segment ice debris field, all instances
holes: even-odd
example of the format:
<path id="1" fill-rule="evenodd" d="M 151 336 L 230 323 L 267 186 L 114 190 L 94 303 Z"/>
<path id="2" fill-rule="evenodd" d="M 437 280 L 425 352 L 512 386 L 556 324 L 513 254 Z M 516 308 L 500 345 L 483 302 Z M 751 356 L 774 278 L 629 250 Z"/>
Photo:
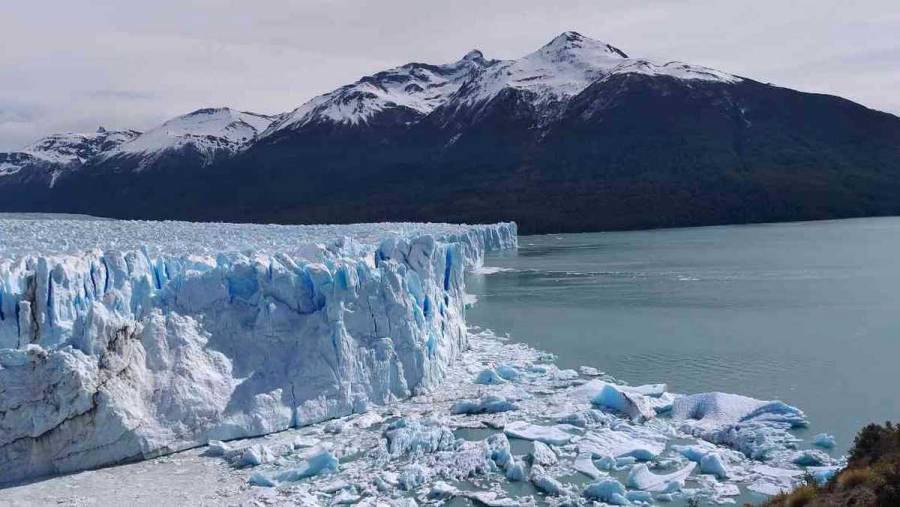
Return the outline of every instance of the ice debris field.
<path id="1" fill-rule="evenodd" d="M 404 505 L 473 503 L 483 505 L 637 505 L 673 502 L 729 503 L 758 500 L 807 480 L 826 481 L 843 463 L 815 447 L 828 448 L 832 440 L 822 433 L 805 444 L 790 431 L 807 423 L 804 412 L 783 403 L 721 393 L 675 394 L 664 384 L 629 386 L 587 365 L 578 371 L 556 368 L 553 356 L 465 324 L 464 270 L 480 267 L 484 252 L 516 246 L 515 224 L 468 226 L 401 224 L 319 227 L 292 227 L 39 220 L 32 229 L 23 220 L 0 220 L 0 484 L 0 503 L 98 505 L 112 496 L 129 505 L 189 504 Z M 137 460 L 146 461 L 21 484 L 26 479 Z"/>

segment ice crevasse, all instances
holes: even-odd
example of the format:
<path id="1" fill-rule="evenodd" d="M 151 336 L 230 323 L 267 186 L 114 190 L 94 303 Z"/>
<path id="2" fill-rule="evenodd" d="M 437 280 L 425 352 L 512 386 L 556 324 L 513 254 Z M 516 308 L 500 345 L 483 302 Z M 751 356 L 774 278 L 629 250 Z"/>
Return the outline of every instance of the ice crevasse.
<path id="1" fill-rule="evenodd" d="M 269 226 L 110 221 L 18 220 L 2 219 L 0 223 L 0 484 L 156 456 L 220 440 L 260 435 L 365 410 L 369 404 L 381 404 L 435 387 L 467 342 L 464 314 L 464 271 L 480 264 L 485 251 L 516 248 L 516 225 L 374 224 L 344 226 Z M 35 235 L 31 244 L 21 237 L 23 231 Z"/>

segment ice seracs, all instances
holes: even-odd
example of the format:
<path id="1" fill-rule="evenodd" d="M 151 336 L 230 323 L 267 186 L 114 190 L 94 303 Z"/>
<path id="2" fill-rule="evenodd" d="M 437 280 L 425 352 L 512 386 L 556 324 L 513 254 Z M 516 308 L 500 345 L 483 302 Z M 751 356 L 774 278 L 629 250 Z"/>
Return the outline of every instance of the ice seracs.
<path id="1" fill-rule="evenodd" d="M 207 443 L 265 434 L 369 410 L 370 404 L 385 404 L 438 385 L 467 342 L 463 302 L 465 269 L 480 263 L 485 250 L 515 247 L 515 225 L 459 226 L 436 224 L 379 224 L 321 227 L 95 221 L 1 219 L 0 232 L 0 480 L 6 482 L 154 456 Z M 245 465 L 263 464 L 272 457 L 262 448 L 241 455 Z M 423 437 L 421 431 L 410 436 L 414 448 Z"/>

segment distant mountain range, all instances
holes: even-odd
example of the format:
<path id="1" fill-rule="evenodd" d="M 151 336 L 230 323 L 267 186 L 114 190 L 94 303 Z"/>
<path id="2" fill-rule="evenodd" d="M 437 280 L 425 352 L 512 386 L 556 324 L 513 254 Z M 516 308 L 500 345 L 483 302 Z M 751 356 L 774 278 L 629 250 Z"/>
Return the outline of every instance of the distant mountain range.
<path id="1" fill-rule="evenodd" d="M 467 222 L 518 221 L 522 233 L 663 227 L 900 214 L 900 118 L 833 96 L 798 92 L 703 67 L 674 62 L 659 64 L 627 55 L 616 47 L 567 31 L 533 53 L 516 60 L 493 60 L 474 50 L 456 62 L 443 65 L 412 63 L 369 76 L 313 99 L 290 112 L 269 116 L 221 108 L 200 110 L 173 119 L 147 132 L 99 130 L 92 134 L 62 134 L 46 137 L 19 152 L 0 153 L 0 210 L 85 213 L 111 217 L 300 223 L 400 220 Z"/>

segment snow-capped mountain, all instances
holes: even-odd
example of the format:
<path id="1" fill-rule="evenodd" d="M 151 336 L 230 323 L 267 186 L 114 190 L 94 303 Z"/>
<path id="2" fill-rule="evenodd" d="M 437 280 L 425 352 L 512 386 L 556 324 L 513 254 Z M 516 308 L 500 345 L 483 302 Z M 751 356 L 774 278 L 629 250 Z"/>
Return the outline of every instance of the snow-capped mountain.
<path id="1" fill-rule="evenodd" d="M 451 99 L 460 87 L 482 71 L 498 63 L 494 60 L 486 60 L 480 51 L 473 50 L 458 61 L 450 64 L 438 65 L 411 63 L 362 78 L 356 82 L 310 100 L 275 123 L 264 136 L 285 129 L 296 129 L 309 124 L 325 122 L 354 125 L 368 123 L 380 113 L 387 111 L 401 111 L 408 120 L 416 120 L 428 114 Z"/>
<path id="2" fill-rule="evenodd" d="M 19 211 L 66 211 L 118 217 L 309 223 L 391 220 L 489 222 L 515 219 L 525 232 L 572 231 L 749 222 L 900 213 L 900 119 L 836 97 L 798 92 L 701 66 L 677 62 L 653 62 L 574 32 L 564 32 L 537 50 L 518 59 L 494 60 L 475 50 L 449 64 L 412 63 L 380 72 L 309 100 L 292 111 L 271 117 L 226 109 L 199 109 L 94 155 L 78 155 L 80 171 L 48 171 L 45 165 L 22 166 L 39 155 L 24 152 L 0 155 L 0 209 Z"/>
<path id="3" fill-rule="evenodd" d="M 211 163 L 216 157 L 232 155 L 253 140 L 273 122 L 275 118 L 254 113 L 237 111 L 227 108 L 208 108 L 198 110 L 169 120 L 159 126 L 142 133 L 134 130 L 109 131 L 101 127 L 94 133 L 67 133 L 50 135 L 39 140 L 18 152 L 0 153 L 0 176 L 11 176 L 25 170 L 32 179 L 40 172 L 49 177 L 47 181 L 51 186 L 64 171 L 70 171 L 86 165 L 94 166 L 107 163 L 108 159 L 126 160 L 138 169 L 147 168 L 164 155 L 190 149 L 201 158 L 204 164 Z"/>
<path id="4" fill-rule="evenodd" d="M 42 170 L 51 172 L 50 181 L 51 185 L 60 171 L 78 168 L 97 155 L 111 150 L 137 137 L 140 133 L 134 130 L 116 131 L 109 131 L 100 126 L 95 133 L 66 133 L 50 135 L 35 142 L 18 152 L 0 153 L 0 176 L 10 176 L 18 173 L 24 169 L 32 171 Z"/>
<path id="5" fill-rule="evenodd" d="M 254 113 L 237 111 L 225 107 L 201 109 L 172 119 L 105 153 L 103 157 L 138 156 L 144 159 L 142 167 L 145 166 L 157 156 L 167 152 L 192 148 L 201 154 L 207 162 L 211 162 L 217 155 L 234 153 L 271 125 L 275 118 Z"/>
<path id="6" fill-rule="evenodd" d="M 109 131 L 100 126 L 96 132 L 87 134 L 81 133 L 75 133 L 57 134 L 46 137 L 25 148 L 23 152 L 49 162 L 64 164 L 74 162 L 82 163 L 102 152 L 108 151 L 139 136 L 140 132 L 134 130 L 116 131 Z"/>
<path id="7" fill-rule="evenodd" d="M 532 97 L 535 104 L 547 103 L 575 96 L 596 81 L 617 74 L 636 73 L 674 77 L 679 79 L 736 82 L 741 78 L 715 70 L 675 62 L 658 65 L 647 60 L 630 58 L 621 50 L 609 44 L 588 38 L 576 32 L 563 32 L 540 49 L 520 59 L 501 62 L 475 77 L 455 99 L 459 104 L 472 104 L 492 99 L 505 89 L 526 90 Z"/>
<path id="8" fill-rule="evenodd" d="M 454 109 L 465 108 L 488 102 L 507 89 L 526 91 L 535 105 L 545 105 L 575 96 L 592 83 L 612 75 L 631 73 L 671 77 L 687 80 L 699 80 L 731 83 L 741 81 L 739 77 L 708 68 L 675 62 L 659 65 L 647 60 L 630 58 L 622 51 L 609 44 L 591 39 L 572 30 L 559 35 L 537 51 L 515 60 L 487 60 L 480 51 L 474 49 L 457 62 L 443 65 L 412 63 L 365 77 L 356 82 L 312 99 L 273 124 L 263 137 L 285 129 L 293 130 L 309 124 L 326 122 L 353 125 L 369 122 L 379 114 L 388 111 L 402 112 L 404 123 L 415 122 L 442 106 Z"/>

